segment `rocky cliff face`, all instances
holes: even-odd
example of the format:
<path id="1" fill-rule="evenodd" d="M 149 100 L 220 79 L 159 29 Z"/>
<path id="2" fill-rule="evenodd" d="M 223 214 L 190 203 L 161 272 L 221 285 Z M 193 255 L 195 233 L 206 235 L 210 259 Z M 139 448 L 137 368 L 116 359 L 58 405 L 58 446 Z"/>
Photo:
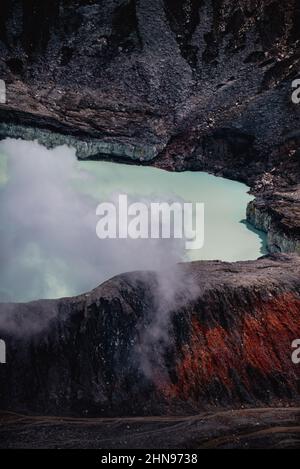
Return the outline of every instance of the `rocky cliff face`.
<path id="1" fill-rule="evenodd" d="M 267 233 L 267 244 L 270 252 L 295 252 L 300 254 L 300 227 L 298 223 L 300 206 L 299 203 L 299 191 L 295 186 L 288 190 L 276 191 L 267 195 L 257 197 L 254 201 L 250 202 L 247 208 L 247 218 L 251 224 Z"/>
<path id="2" fill-rule="evenodd" d="M 256 226 L 267 231 L 270 251 L 299 251 L 300 201 L 299 130 L 299 106 L 291 103 L 292 81 L 299 73 L 300 8 L 297 0 L 87 0 L 2 0 L 0 7 L 0 79 L 6 79 L 8 103 L 0 105 L 0 138 L 8 136 L 38 139 L 49 146 L 65 143 L 75 145 L 79 158 L 106 158 L 154 165 L 170 170 L 202 170 L 247 182 L 257 198 L 248 208 L 248 219 Z M 300 337 L 300 257 L 275 255 L 255 262 L 228 264 L 213 262 L 182 266 L 180 280 L 172 291 L 157 290 L 164 282 L 153 273 L 123 275 L 78 298 L 0 306 L 0 337 L 7 341 L 7 364 L 0 367 L 1 409 L 51 414 L 114 415 L 192 413 L 221 406 L 225 408 L 292 405 L 299 404 L 299 368 L 291 362 L 291 342 Z M 276 424 L 280 414 L 276 411 L 265 420 Z M 235 428 L 240 429 L 245 418 L 242 414 Z M 220 430 L 225 419 L 216 417 Z M 286 427 L 291 426 L 293 417 L 288 417 Z"/>
<path id="3" fill-rule="evenodd" d="M 75 1 L 59 0 L 2 0 L 0 20 L 0 76 L 7 82 L 7 105 L 0 105 L 0 136 L 36 137 L 49 146 L 64 142 L 75 145 L 79 157 L 105 158 L 146 163 L 174 170 L 203 170 L 248 182 L 256 193 L 292 186 L 298 193 L 293 205 L 299 211 L 299 131 L 299 107 L 291 102 L 292 80 L 298 76 L 300 63 L 299 41 L 300 13 L 298 1 L 262 0 L 181 0 L 112 0 L 103 2 L 98 0 Z M 300 241 L 291 236 L 287 243 L 276 242 L 281 250 Z M 297 215 L 293 224 L 299 226 L 300 220 Z M 272 223 L 277 234 L 276 216 Z"/>
<path id="4" fill-rule="evenodd" d="M 231 264 L 216 262 L 193 263 L 180 266 L 179 272 L 185 280 L 181 288 L 174 284 L 174 295 L 170 301 L 171 282 L 164 293 L 160 290 L 163 279 L 152 273 L 133 273 L 116 277 L 88 294 L 76 298 L 11 305 L 1 305 L 0 335 L 7 343 L 7 364 L 0 367 L 0 392 L 2 409 L 38 413 L 88 415 L 149 415 L 197 412 L 218 407 L 248 407 L 290 405 L 299 403 L 299 389 L 300 367 L 291 363 L 292 342 L 300 336 L 300 258 L 281 255 L 250 262 Z M 159 323 L 157 313 L 160 307 Z"/>

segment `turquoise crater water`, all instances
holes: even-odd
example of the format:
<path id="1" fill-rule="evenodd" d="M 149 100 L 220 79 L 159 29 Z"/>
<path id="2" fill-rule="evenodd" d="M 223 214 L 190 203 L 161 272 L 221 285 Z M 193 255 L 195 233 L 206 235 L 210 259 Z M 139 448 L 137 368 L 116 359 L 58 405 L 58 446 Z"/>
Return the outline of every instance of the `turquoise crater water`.
<path id="1" fill-rule="evenodd" d="M 127 271 L 143 269 L 161 269 L 180 261 L 199 260 L 212 260 L 235 261 L 255 259 L 266 253 L 265 235 L 248 226 L 245 220 L 246 207 L 251 198 L 246 185 L 200 172 L 171 173 L 155 168 L 94 161 L 77 161 L 74 149 L 63 146 L 49 150 L 35 142 L 8 139 L 0 143 L 0 301 L 28 301 L 40 298 L 54 298 L 74 295 L 90 290 L 112 276 Z M 96 235 L 96 207 L 100 202 L 114 200 L 118 194 L 127 194 L 130 201 L 169 201 L 200 202 L 205 204 L 205 241 L 201 250 L 186 251 L 181 240 L 99 240 Z"/>

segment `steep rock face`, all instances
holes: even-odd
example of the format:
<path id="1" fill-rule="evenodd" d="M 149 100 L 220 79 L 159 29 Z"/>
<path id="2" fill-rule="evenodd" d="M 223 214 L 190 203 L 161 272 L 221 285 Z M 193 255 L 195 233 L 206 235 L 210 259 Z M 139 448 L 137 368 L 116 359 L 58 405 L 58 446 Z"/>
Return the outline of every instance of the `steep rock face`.
<path id="1" fill-rule="evenodd" d="M 298 0 L 262 0 L 110 0 L 105 2 L 97 0 L 76 1 L 58 0 L 2 0 L 0 9 L 0 77 L 7 83 L 7 105 L 0 105 L 0 138 L 7 136 L 38 139 L 48 146 L 64 143 L 75 145 L 79 158 L 102 158 L 150 164 L 173 170 L 202 170 L 247 182 L 267 206 L 270 199 L 264 197 L 265 190 L 290 189 L 299 183 L 299 105 L 292 104 L 292 80 L 298 76 L 300 64 L 300 12 Z M 286 232 L 284 242 L 276 215 L 272 220 L 270 248 L 290 251 L 300 241 Z M 272 199 L 280 204 L 275 210 L 268 209 L 268 217 L 284 207 L 279 195 Z M 298 214 L 294 219 L 292 232 L 298 229 L 300 221 Z M 254 222 L 258 218 L 249 215 L 249 220 Z"/>
<path id="2" fill-rule="evenodd" d="M 299 186 L 295 186 L 286 191 L 275 191 L 266 195 L 258 197 L 247 206 L 247 218 L 251 224 L 267 233 L 267 241 L 269 252 L 296 252 L 300 255 L 300 193 Z"/>
<path id="3" fill-rule="evenodd" d="M 271 148 L 283 141 L 285 134 L 299 128 L 299 109 L 291 103 L 291 79 L 297 75 L 299 66 L 299 6 L 296 0 L 282 2 L 278 0 L 237 1 L 223 0 L 186 0 L 182 1 L 154 0 L 67 1 L 3 0 L 1 7 L 0 34 L 0 74 L 7 81 L 8 101 L 7 106 L 1 106 L 1 120 L 53 129 L 66 133 L 76 133 L 86 137 L 92 136 L 120 144 L 154 146 L 152 158 L 163 148 L 174 150 L 173 137 L 190 133 L 193 144 L 187 145 L 185 154 L 175 147 L 175 161 L 167 164 L 183 167 L 186 159 L 195 159 L 193 166 L 226 171 L 228 166 L 235 166 L 235 151 L 231 152 L 228 136 L 220 135 L 220 129 L 228 128 L 248 135 L 242 153 L 256 175 L 268 165 L 269 161 L 255 164 L 263 158 L 267 160 Z M 214 161 L 212 146 L 217 147 L 219 155 L 225 145 L 226 160 Z"/>
<path id="4" fill-rule="evenodd" d="M 204 262 L 180 265 L 177 277 L 165 283 L 171 274 L 139 273 L 125 274 L 111 280 L 89 293 L 75 298 L 20 304 L 1 304 L 0 336 L 7 342 L 7 364 L 0 367 L 1 409 L 49 414 L 118 415 L 138 415 L 194 412 L 215 407 L 266 406 L 279 406 L 299 403 L 299 388 L 300 368 L 291 361 L 292 342 L 300 336 L 300 260 L 298 256 L 274 255 L 255 262 L 234 263 Z"/>

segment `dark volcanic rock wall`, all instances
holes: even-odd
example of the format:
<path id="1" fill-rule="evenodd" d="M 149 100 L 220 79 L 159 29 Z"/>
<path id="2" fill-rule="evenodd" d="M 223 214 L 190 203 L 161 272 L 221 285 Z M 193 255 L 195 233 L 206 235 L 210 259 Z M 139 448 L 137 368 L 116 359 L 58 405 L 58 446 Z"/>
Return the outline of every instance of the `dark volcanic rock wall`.
<path id="1" fill-rule="evenodd" d="M 299 251 L 300 202 L 299 117 L 300 107 L 291 103 L 292 80 L 298 76 L 300 63 L 299 41 L 300 9 L 298 0 L 84 0 L 0 0 L 0 77 L 7 83 L 7 103 L 0 106 L 0 139 L 6 136 L 37 137 L 50 145 L 66 142 L 76 145 L 79 157 L 109 158 L 148 163 L 172 170 L 205 170 L 248 182 L 259 197 L 248 209 L 248 218 L 254 224 L 269 231 L 269 246 L 272 251 Z M 2 408 L 48 413 L 131 414 L 193 411 L 212 406 L 272 405 L 299 401 L 299 369 L 291 363 L 291 341 L 299 337 L 300 265 L 297 257 L 280 257 L 242 264 L 203 263 L 186 266 L 196 284 L 196 294 L 177 292 L 181 299 L 167 314 L 163 335 L 151 323 L 157 315 L 157 285 L 161 282 L 154 274 L 122 276 L 81 297 L 26 305 L 1 305 L 0 337 L 7 338 L 8 364 L 0 367 L 0 395 Z M 12 318 L 4 327 L 3 320 L 8 315 Z M 150 340 L 145 340 L 150 327 Z"/>
<path id="2" fill-rule="evenodd" d="M 0 74 L 8 82 L 8 106 L 1 106 L 1 119 L 50 128 L 64 132 L 104 138 L 124 146 L 131 145 L 144 146 L 152 158 L 165 148 L 158 161 L 158 165 L 180 169 L 205 169 L 248 180 L 252 180 L 267 169 L 271 170 L 274 157 L 270 158 L 271 151 L 278 143 L 282 144 L 291 131 L 299 129 L 299 109 L 291 103 L 291 80 L 299 72 L 299 5 L 297 0 L 282 1 L 278 0 L 112 0 L 108 1 L 26 0 L 2 0 L 0 20 Z"/>
<path id="3" fill-rule="evenodd" d="M 300 9 L 298 0 L 139 0 L 72 0 L 2 0 L 0 7 L 0 76 L 7 82 L 7 105 L 0 105 L 0 137 L 15 136 L 30 139 L 38 138 L 41 142 L 50 146 L 66 143 L 76 146 L 78 157 L 105 158 L 146 163 L 173 170 L 202 170 L 247 182 L 256 193 L 263 194 L 263 204 L 269 204 L 263 193 L 278 189 L 295 193 L 292 206 L 300 213 L 299 115 L 300 107 L 291 101 L 293 79 L 299 76 L 300 60 Z M 289 251 L 300 243 L 299 236 L 289 235 L 286 241 L 278 232 L 276 216 L 271 225 L 275 235 L 270 234 L 270 250 Z M 291 208 L 289 200 L 281 191 L 275 199 L 273 214 L 285 205 Z M 257 212 L 257 216 L 248 218 L 259 227 L 266 211 Z M 293 233 L 300 225 L 300 218 L 298 214 L 293 221 Z M 37 129 L 53 130 L 55 134 L 41 132 Z"/>
<path id="4" fill-rule="evenodd" d="M 7 343 L 7 364 L 0 367 L 0 394 L 2 410 L 9 410 L 56 414 L 118 415 L 185 413 L 214 407 L 267 406 L 280 406 L 299 403 L 299 389 L 300 367 L 291 363 L 292 342 L 300 336 L 300 257 L 275 256 L 254 262 L 230 264 L 218 262 L 207 262 L 182 265 L 180 271 L 184 282 L 181 288 L 176 285 L 176 295 L 167 315 L 168 320 L 162 321 L 154 327 L 157 320 L 157 293 L 164 280 L 151 273 L 132 273 L 116 277 L 90 293 L 76 298 L 14 305 L 1 305 L 0 337 L 5 338 Z M 150 340 L 145 340 L 150 330 Z M 161 308 L 161 316 L 167 309 Z"/>

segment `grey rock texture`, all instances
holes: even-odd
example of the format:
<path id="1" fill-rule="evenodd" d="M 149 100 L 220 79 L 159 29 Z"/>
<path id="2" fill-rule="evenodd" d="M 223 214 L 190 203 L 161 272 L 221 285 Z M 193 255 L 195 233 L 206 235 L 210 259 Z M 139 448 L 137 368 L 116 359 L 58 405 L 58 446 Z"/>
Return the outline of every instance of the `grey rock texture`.
<path id="1" fill-rule="evenodd" d="M 160 274 L 139 272 L 122 275 L 111 280 L 89 293 L 78 297 L 24 304 L 0 304 L 1 317 L 0 335 L 7 343 L 7 364 L 0 367 L 0 396 L 2 410 L 60 415 L 110 416 L 188 414 L 221 407 L 226 408 L 298 405 L 300 368 L 291 361 L 292 343 L 300 334 L 300 256 L 276 255 L 258 260 L 231 264 L 219 262 L 198 262 L 180 265 L 177 284 L 174 280 L 162 287 L 170 272 Z"/>
<path id="2" fill-rule="evenodd" d="M 299 183 L 299 107 L 291 102 L 292 80 L 298 76 L 300 63 L 299 41 L 300 13 L 298 0 L 237 0 L 110 0 L 105 2 L 97 0 L 75 1 L 51 0 L 2 0 L 0 22 L 0 76 L 7 82 L 7 105 L 0 105 L 0 138 L 9 135 L 25 138 L 35 137 L 50 146 L 61 142 L 76 145 L 78 157 L 101 158 L 152 164 L 171 170 L 203 170 L 247 182 L 256 194 L 294 186 Z M 280 250 L 300 242 L 292 236 L 285 242 L 276 242 Z M 294 218 L 294 226 L 300 226 L 299 215 Z"/>
<path id="3" fill-rule="evenodd" d="M 263 196 L 258 196 L 254 201 L 250 202 L 247 208 L 247 219 L 253 225 L 267 233 L 267 244 L 270 252 L 295 252 L 300 254 L 300 227 L 297 221 L 300 215 L 299 194 L 299 187 L 292 187 L 288 190 L 274 191 L 268 195 Z"/>
<path id="4" fill-rule="evenodd" d="M 0 104 L 0 137 L 36 138 L 50 147 L 63 143 L 75 145 L 79 158 L 112 159 L 153 165 L 170 170 L 202 170 L 246 182 L 258 198 L 248 207 L 248 218 L 256 227 L 267 230 L 270 251 L 299 251 L 300 201 L 299 107 L 291 102 L 292 80 L 300 75 L 300 8 L 298 0 L 159 0 L 0 0 L 0 76 L 7 84 L 7 104 Z M 123 274 L 81 297 L 25 304 L 0 304 L 0 334 L 7 342 L 8 364 L 0 367 L 0 407 L 5 410 L 48 414 L 96 416 L 190 414 L 201 413 L 200 421 L 188 420 L 186 426 L 179 422 L 180 434 L 159 431 L 152 439 L 170 446 L 177 444 L 223 447 L 252 445 L 281 447 L 299 445 L 298 409 L 291 409 L 283 416 L 281 406 L 299 406 L 299 368 L 291 362 L 291 342 L 300 335 L 300 258 L 296 255 L 276 255 L 253 262 L 226 264 L 215 262 L 184 265 L 176 293 L 158 305 L 157 289 L 169 275 L 159 279 L 154 273 Z M 22 445 L 27 447 L 33 437 L 37 445 L 61 445 L 55 425 L 46 429 L 42 426 L 21 427 Z M 21 445 L 18 429 L 12 424 L 12 430 L 0 431 L 6 446 Z M 83 446 L 100 447 L 86 423 L 89 439 Z M 132 445 L 152 444 L 132 432 Z M 113 444 L 125 447 L 128 433 L 121 422 L 121 442 Z M 241 409 L 236 416 L 232 408 L 255 407 L 252 417 Z M 230 418 L 214 412 L 221 407 L 230 410 Z M 78 437 L 77 429 L 66 427 L 70 439 Z M 156 324 L 158 313 L 165 312 L 163 323 Z M 155 430 L 153 424 L 144 422 L 140 428 Z M 256 407 L 273 406 L 263 415 Z M 257 422 L 263 425 L 262 434 L 257 431 Z M 232 442 L 232 432 L 239 436 Z M 241 428 L 250 433 L 240 435 Z M 208 408 L 215 416 L 207 416 Z"/>
<path id="5" fill-rule="evenodd" d="M 30 416 L 6 413 L 1 415 L 0 434 L 0 448 L 15 449 L 19 448 L 30 449 L 68 449 L 72 448 L 89 449 L 146 449 L 167 449 L 171 450 L 208 449 L 298 449 L 300 443 L 299 408 L 266 408 L 208 412 L 192 416 L 181 416 L 114 418 L 71 418 L 36 416 Z"/>

